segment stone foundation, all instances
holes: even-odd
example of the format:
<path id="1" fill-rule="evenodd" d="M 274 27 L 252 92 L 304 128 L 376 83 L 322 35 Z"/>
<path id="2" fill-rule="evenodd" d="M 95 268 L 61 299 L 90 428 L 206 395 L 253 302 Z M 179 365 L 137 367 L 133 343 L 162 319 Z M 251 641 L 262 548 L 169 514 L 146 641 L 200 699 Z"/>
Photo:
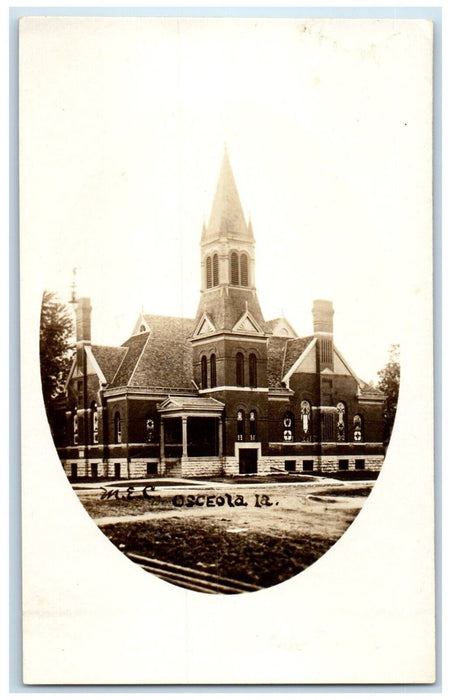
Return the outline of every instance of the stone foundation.
<path id="1" fill-rule="evenodd" d="M 338 456 L 322 456 L 314 458 L 314 470 L 326 472 L 335 472 L 343 470 L 358 470 L 363 469 L 371 471 L 379 471 L 382 467 L 384 459 L 384 455 L 366 455 L 361 457 L 353 455 L 352 456 L 342 455 Z M 359 461 L 363 463 L 361 467 Z M 345 466 L 347 462 L 347 467 Z"/>
<path id="2" fill-rule="evenodd" d="M 98 460 L 74 459 L 64 461 L 63 465 L 66 475 L 70 478 L 78 479 L 83 478 L 89 479 L 96 478 L 109 478 L 108 469 L 108 463 Z"/>
<path id="3" fill-rule="evenodd" d="M 383 465 L 384 457 L 379 455 L 360 457 L 343 455 L 345 456 L 291 456 L 285 457 L 263 456 L 258 459 L 257 470 L 257 474 L 261 475 L 271 473 L 305 473 L 322 471 L 323 472 L 337 472 L 346 469 L 344 465 L 347 462 L 347 470 L 359 470 L 363 469 L 371 471 L 380 471 Z M 239 461 L 234 457 L 226 457 L 224 460 L 224 474 L 228 476 L 237 476 L 240 474 L 239 469 Z M 358 466 L 358 460 L 363 460 L 364 465 Z"/>
<path id="4" fill-rule="evenodd" d="M 205 457 L 189 458 L 181 458 L 181 477 L 195 477 L 200 478 L 209 476 L 219 476 L 223 474 L 223 458 L 215 457 Z"/>
<path id="5" fill-rule="evenodd" d="M 235 457 L 225 457 L 223 461 L 223 473 L 227 476 L 240 476 L 239 467 L 239 460 Z M 267 460 L 272 458 L 260 457 L 257 461 L 257 470 L 256 474 L 265 474 L 270 472 L 271 470 L 270 466 L 267 462 Z M 247 476 L 252 477 L 252 474 L 247 474 Z"/>
<path id="6" fill-rule="evenodd" d="M 239 474 L 239 463 L 236 457 L 223 457 L 223 473 L 228 476 L 235 476 Z"/>
<path id="7" fill-rule="evenodd" d="M 152 475 L 157 474 L 158 464 L 158 460 L 141 461 L 143 460 L 130 460 L 127 465 L 127 459 L 118 458 L 105 462 L 94 460 L 87 460 L 83 459 L 73 460 L 66 460 L 63 465 L 66 474 L 69 478 L 86 479 L 102 478 L 106 480 L 123 479 L 140 479 Z M 148 464 L 152 465 L 149 473 L 148 468 Z"/>
<path id="8" fill-rule="evenodd" d="M 172 477 L 199 478 L 221 476 L 239 476 L 239 460 L 236 456 L 184 458 L 178 460 L 167 460 L 164 469 L 158 460 L 135 460 L 115 459 L 104 462 L 97 460 L 76 459 L 63 461 L 63 467 L 68 478 L 87 479 L 102 478 L 106 480 L 123 479 L 141 479 L 158 475 Z M 353 455 L 323 456 L 292 456 L 286 457 L 260 456 L 257 463 L 257 474 L 282 473 L 337 472 L 347 470 L 360 470 L 381 471 L 384 459 L 383 455 L 367 455 L 363 457 Z"/>

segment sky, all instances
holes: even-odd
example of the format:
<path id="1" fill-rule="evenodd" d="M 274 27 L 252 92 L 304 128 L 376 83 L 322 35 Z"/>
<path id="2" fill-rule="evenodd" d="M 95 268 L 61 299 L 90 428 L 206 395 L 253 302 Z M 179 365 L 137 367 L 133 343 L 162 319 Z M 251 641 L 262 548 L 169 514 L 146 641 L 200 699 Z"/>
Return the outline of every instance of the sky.
<path id="1" fill-rule="evenodd" d="M 200 291 L 200 236 L 204 219 L 208 219 L 226 143 L 245 215 L 251 217 L 256 243 L 256 285 L 263 313 L 267 320 L 284 314 L 300 336 L 312 333 L 311 302 L 317 298 L 333 300 L 335 343 L 362 380 L 377 380 L 377 371 L 387 362 L 389 345 L 401 342 L 416 318 L 416 305 L 431 292 L 431 134 L 430 31 L 426 22 L 337 20 L 62 18 L 28 18 L 21 28 L 20 141 L 21 234 L 28 247 L 22 263 L 22 283 L 37 300 L 46 288 L 69 300 L 73 267 L 77 268 L 77 293 L 92 298 L 92 342 L 115 345 L 127 339 L 140 312 L 195 317 Z"/>

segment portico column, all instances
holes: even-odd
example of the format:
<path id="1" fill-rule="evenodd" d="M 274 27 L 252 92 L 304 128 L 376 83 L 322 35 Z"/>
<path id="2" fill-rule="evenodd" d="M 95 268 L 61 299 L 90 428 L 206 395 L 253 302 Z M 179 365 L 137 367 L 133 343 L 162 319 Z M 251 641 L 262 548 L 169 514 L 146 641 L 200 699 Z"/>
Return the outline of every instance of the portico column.
<path id="1" fill-rule="evenodd" d="M 187 447 L 187 416 L 183 416 L 182 419 L 182 458 L 184 458 L 188 456 Z"/>
<path id="2" fill-rule="evenodd" d="M 218 423 L 218 456 L 221 457 L 223 456 L 223 427 L 222 418 L 219 418 Z"/>
<path id="3" fill-rule="evenodd" d="M 165 470 L 165 454 L 164 431 L 164 425 L 163 416 L 161 416 L 160 425 L 160 474 L 164 474 Z"/>

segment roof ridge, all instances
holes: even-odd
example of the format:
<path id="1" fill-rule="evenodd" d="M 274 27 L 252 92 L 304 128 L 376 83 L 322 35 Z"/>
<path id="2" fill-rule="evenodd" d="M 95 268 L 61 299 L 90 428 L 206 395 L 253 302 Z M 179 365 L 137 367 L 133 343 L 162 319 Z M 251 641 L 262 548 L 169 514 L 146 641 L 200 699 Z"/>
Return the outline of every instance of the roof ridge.
<path id="1" fill-rule="evenodd" d="M 130 385 L 133 379 L 135 373 L 138 366 L 149 341 L 151 336 L 151 332 L 147 332 L 147 338 L 144 344 L 143 345 L 142 349 L 131 374 L 127 381 L 127 386 Z M 140 335 L 144 335 L 144 332 L 143 334 Z"/>
<path id="2" fill-rule="evenodd" d="M 308 334 L 308 335 L 293 337 L 295 338 L 288 338 L 289 343 L 290 342 L 302 340 L 312 339 L 317 336 L 314 335 L 316 334 Z"/>
<path id="3" fill-rule="evenodd" d="M 129 347 L 125 347 L 125 349 L 123 345 L 119 347 L 123 347 L 126 351 L 122 358 L 121 362 L 120 362 L 112 379 L 110 383 L 110 385 L 114 385 L 115 380 L 128 354 L 130 348 Z"/>
<path id="4" fill-rule="evenodd" d="M 187 321 L 193 321 L 196 319 L 194 318 L 182 316 L 177 316 L 164 314 L 160 314 L 142 313 L 141 315 L 144 317 L 162 318 L 166 318 L 177 319 Z"/>
<path id="5" fill-rule="evenodd" d="M 113 349 L 118 350 L 123 349 L 123 345 L 106 345 L 95 343 L 91 343 L 91 348 L 95 347 L 96 348 L 102 348 Z"/>
<path id="6" fill-rule="evenodd" d="M 284 350 L 282 364 L 282 368 L 281 366 L 282 372 L 282 379 L 285 375 L 285 371 L 284 373 L 285 367 L 286 356 L 288 343 L 290 339 L 286 337 L 284 345 Z"/>

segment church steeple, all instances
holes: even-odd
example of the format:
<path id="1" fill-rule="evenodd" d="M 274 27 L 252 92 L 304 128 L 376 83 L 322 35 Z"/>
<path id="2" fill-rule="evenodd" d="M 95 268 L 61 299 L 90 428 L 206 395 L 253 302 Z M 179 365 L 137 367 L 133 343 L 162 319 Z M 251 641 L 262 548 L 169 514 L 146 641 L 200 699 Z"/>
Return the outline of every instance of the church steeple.
<path id="1" fill-rule="evenodd" d="M 194 382 L 204 392 L 215 392 L 216 397 L 224 397 L 229 391 L 252 392 L 258 387 L 267 387 L 267 333 L 255 286 L 255 243 L 251 223 L 246 222 L 226 148 L 225 149 L 208 226 L 204 226 L 201 241 L 201 271 L 202 277 L 201 294 L 192 337 Z"/>
<path id="2" fill-rule="evenodd" d="M 202 279 L 200 304 L 198 313 L 207 312 L 216 319 L 215 326 L 216 330 L 231 330 L 247 308 L 260 326 L 264 324 L 255 288 L 255 242 L 251 223 L 246 222 L 227 150 L 225 147 L 219 176 L 208 225 L 203 227 L 201 241 L 201 271 Z"/>
<path id="3" fill-rule="evenodd" d="M 208 226 L 202 233 L 202 244 L 226 237 L 230 240 L 253 241 L 253 236 L 246 223 L 241 203 L 226 147 L 225 146 L 220 173 L 214 198 Z"/>

